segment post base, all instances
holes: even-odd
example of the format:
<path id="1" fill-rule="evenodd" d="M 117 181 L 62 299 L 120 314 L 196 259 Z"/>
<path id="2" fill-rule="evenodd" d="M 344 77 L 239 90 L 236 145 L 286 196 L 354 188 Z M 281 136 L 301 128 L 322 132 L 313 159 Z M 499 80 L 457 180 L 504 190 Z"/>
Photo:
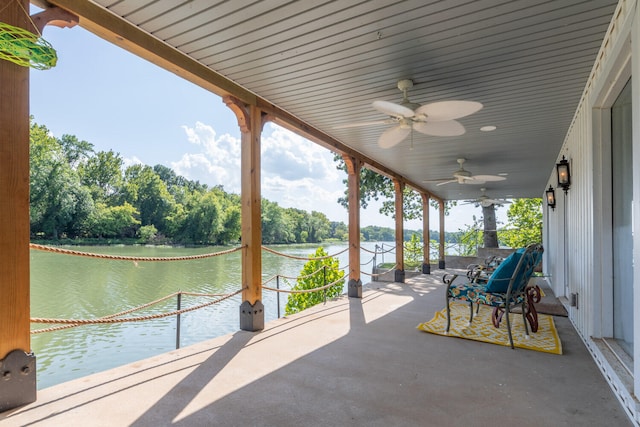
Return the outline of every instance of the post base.
<path id="1" fill-rule="evenodd" d="M 438 268 L 441 269 L 445 269 L 445 262 L 444 260 L 440 260 L 438 264 Z"/>
<path id="2" fill-rule="evenodd" d="M 430 274 L 431 272 L 431 267 L 430 263 L 423 263 L 422 266 L 422 273 L 425 274 Z"/>
<path id="3" fill-rule="evenodd" d="M 362 298 L 362 284 L 361 280 L 355 280 L 351 279 L 348 283 L 348 297 L 353 298 Z"/>
<path id="4" fill-rule="evenodd" d="M 252 332 L 264 329 L 264 305 L 258 300 L 253 305 L 246 301 L 243 302 L 240 307 L 240 329 L 243 330 Z"/>
<path id="5" fill-rule="evenodd" d="M 36 401 L 36 356 L 32 353 L 27 353 L 22 350 L 13 350 L 2 360 L 0 360 L 0 412 L 2 412 L 22 406 Z"/>
<path id="6" fill-rule="evenodd" d="M 405 279 L 405 271 L 403 270 L 396 269 L 395 272 L 394 281 L 400 283 L 404 283 Z"/>

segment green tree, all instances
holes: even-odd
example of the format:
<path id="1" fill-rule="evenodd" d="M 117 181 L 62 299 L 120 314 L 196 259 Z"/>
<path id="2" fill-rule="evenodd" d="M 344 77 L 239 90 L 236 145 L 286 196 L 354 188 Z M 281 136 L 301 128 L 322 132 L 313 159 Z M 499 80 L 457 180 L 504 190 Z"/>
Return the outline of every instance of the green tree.
<path id="1" fill-rule="evenodd" d="M 478 248 L 482 246 L 484 232 L 481 226 L 481 221 L 474 215 L 472 218 L 473 221 L 471 225 L 466 225 L 464 229 L 459 230 L 457 242 L 458 244 L 458 254 L 461 256 L 470 256 L 476 254 Z"/>
<path id="2" fill-rule="evenodd" d="M 422 242 L 419 235 L 417 233 L 413 233 L 410 239 L 405 246 L 404 256 L 406 265 L 405 267 L 414 268 L 420 266 L 422 262 L 423 248 Z"/>
<path id="3" fill-rule="evenodd" d="M 288 315 L 296 313 L 323 302 L 325 298 L 333 298 L 341 295 L 344 285 L 344 271 L 339 269 L 339 260 L 335 256 L 322 259 L 317 259 L 309 260 L 304 266 L 300 273 L 301 278 L 293 288 L 295 290 L 306 290 L 319 288 L 334 282 L 336 283 L 324 291 L 313 292 L 294 294 L 289 295 L 285 309 L 285 313 Z M 312 258 L 322 258 L 328 255 L 323 248 L 319 247 L 316 251 Z"/>
<path id="4" fill-rule="evenodd" d="M 203 194 L 198 192 L 192 193 L 185 210 L 182 223 L 176 236 L 180 241 L 197 244 L 208 244 L 217 243 L 218 241 L 222 223 L 222 210 L 217 195 L 213 192 L 207 192 Z"/>
<path id="5" fill-rule="evenodd" d="M 119 206 L 108 206 L 102 202 L 98 202 L 94 211 L 90 216 L 89 221 L 91 233 L 91 237 L 115 238 L 128 237 L 135 237 L 140 221 L 136 218 L 138 214 L 137 210 L 127 202 Z"/>
<path id="6" fill-rule="evenodd" d="M 332 221 L 330 224 L 330 233 L 329 237 L 343 241 L 348 240 L 348 229 L 347 225 L 343 222 Z"/>
<path id="7" fill-rule="evenodd" d="M 76 136 L 65 134 L 58 141 L 65 155 L 68 164 L 74 169 L 88 159 L 94 153 L 94 145 L 84 140 L 80 141 Z"/>
<path id="8" fill-rule="evenodd" d="M 123 174 L 122 170 L 124 162 L 119 153 L 115 153 L 111 150 L 107 152 L 101 151 L 90 157 L 83 163 L 78 166 L 78 171 L 82 184 L 88 188 L 92 195 L 94 201 L 102 201 L 108 204 L 116 204 L 115 195 L 116 197 L 123 183 Z"/>
<path id="9" fill-rule="evenodd" d="M 93 202 L 88 191 L 81 184 L 77 173 L 72 169 L 65 152 L 59 141 L 50 135 L 49 130 L 45 127 L 32 122 L 30 129 L 30 220 L 32 233 L 41 235 L 58 240 L 60 233 L 78 232 L 86 228 L 84 224 L 93 209 Z"/>
<path id="10" fill-rule="evenodd" d="M 141 225 L 154 225 L 160 233 L 165 233 L 167 226 L 167 218 L 170 217 L 175 207 L 175 200 L 168 191 L 166 185 L 152 168 L 148 166 L 139 164 L 128 167 L 125 171 L 125 183 L 123 191 L 124 201 L 128 202 L 138 210 L 140 214 Z"/>
<path id="11" fill-rule="evenodd" d="M 382 206 L 379 211 L 386 216 L 395 217 L 395 190 L 392 179 L 382 175 L 368 168 L 361 168 L 360 173 L 360 183 L 361 207 L 365 209 L 372 200 L 377 201 L 382 200 Z M 418 193 L 410 188 L 405 186 L 403 193 L 403 217 L 408 220 L 421 219 L 423 214 L 422 199 Z M 348 208 L 348 180 L 344 178 L 343 182 L 346 188 L 344 197 L 339 198 L 338 201 L 343 207 Z M 343 159 L 340 155 L 335 155 L 334 160 L 338 169 L 346 172 L 346 166 Z M 456 206 L 456 201 L 446 201 L 444 206 L 445 212 L 448 216 L 449 210 L 452 206 Z M 429 201 L 434 208 L 439 209 L 438 201 L 433 200 Z"/>
<path id="12" fill-rule="evenodd" d="M 295 237 L 291 231 L 291 225 L 284 209 L 280 207 L 277 203 L 262 199 L 261 205 L 262 209 L 261 224 L 262 222 L 262 240 L 264 244 L 285 243 L 290 243 L 295 242 Z"/>
<path id="13" fill-rule="evenodd" d="M 542 198 L 524 198 L 514 200 L 509 208 L 507 212 L 507 229 L 504 233 L 504 241 L 506 245 L 512 248 L 517 248 L 526 246 L 532 243 L 540 243 L 542 239 L 542 223 L 543 219 L 542 206 Z"/>
<path id="14" fill-rule="evenodd" d="M 312 211 L 310 216 L 309 239 L 308 241 L 312 243 L 319 243 L 323 241 L 329 234 L 330 230 L 330 222 L 324 213 L 316 211 Z"/>

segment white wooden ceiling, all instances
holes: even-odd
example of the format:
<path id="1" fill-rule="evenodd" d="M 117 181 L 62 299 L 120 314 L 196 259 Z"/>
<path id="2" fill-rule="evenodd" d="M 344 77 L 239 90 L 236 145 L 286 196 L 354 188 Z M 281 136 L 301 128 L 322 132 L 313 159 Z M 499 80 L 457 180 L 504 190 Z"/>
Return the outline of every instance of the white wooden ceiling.
<path id="1" fill-rule="evenodd" d="M 445 199 L 465 199 L 478 197 L 483 186 L 490 197 L 541 197 L 572 119 L 617 3 L 613 0 L 491 0 L 455 1 L 401 0 L 340 1 L 318 0 L 228 0 L 95 0 L 97 4 L 332 137 L 416 182 L 451 176 L 457 168 L 456 158 L 467 158 L 465 168 L 475 174 L 508 174 L 505 181 L 483 185 L 425 184 L 425 188 Z M 409 139 L 386 151 L 377 146 L 377 137 L 389 126 L 381 125 L 342 129 L 335 128 L 343 124 L 384 119 L 370 104 L 375 100 L 400 102 L 403 96 L 396 86 L 398 79 L 412 79 L 415 85 L 408 96 L 416 104 L 455 99 L 480 101 L 485 107 L 479 112 L 459 120 L 468 131 L 461 137 L 430 137 L 414 132 L 412 149 Z M 494 132 L 480 132 L 480 126 L 497 126 Z M 65 3 L 88 3 L 84 0 L 65 0 Z"/>

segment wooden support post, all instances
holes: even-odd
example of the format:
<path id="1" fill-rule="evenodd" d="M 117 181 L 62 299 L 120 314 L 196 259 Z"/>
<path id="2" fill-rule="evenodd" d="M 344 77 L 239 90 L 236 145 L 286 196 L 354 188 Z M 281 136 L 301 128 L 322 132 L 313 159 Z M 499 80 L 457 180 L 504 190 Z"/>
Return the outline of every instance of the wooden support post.
<path id="1" fill-rule="evenodd" d="M 360 174 L 362 163 L 358 158 L 345 155 L 343 156 L 348 174 L 348 196 L 349 218 L 348 230 L 349 240 L 349 266 L 350 270 L 348 286 L 348 297 L 362 298 L 362 287 L 360 263 Z"/>
<path id="2" fill-rule="evenodd" d="M 439 204 L 439 222 L 440 226 L 439 251 L 439 258 L 438 269 L 445 269 L 445 246 L 444 248 L 445 242 L 445 210 L 444 201 L 440 199 Z"/>
<path id="3" fill-rule="evenodd" d="M 263 120 L 262 112 L 255 106 L 244 104 L 236 98 L 227 95 L 222 101 L 236 114 L 241 133 L 241 241 L 244 248 L 242 258 L 242 303 L 240 307 L 240 329 L 250 331 L 264 330 L 264 307 L 261 301 L 262 292 L 261 225 L 260 161 L 261 157 L 260 142 Z"/>
<path id="4" fill-rule="evenodd" d="M 394 280 L 395 282 L 404 283 L 405 276 L 404 263 L 404 240 L 403 217 L 403 199 L 404 183 L 394 179 L 395 199 L 395 226 L 396 248 L 396 267 Z"/>
<path id="5" fill-rule="evenodd" d="M 0 60 L 0 251 L 0 413 L 36 400 L 36 389 L 35 356 L 30 352 L 30 288 L 29 241 L 30 237 L 29 200 L 29 69 L 5 60 Z M 30 7 L 27 0 L 9 1 L 0 8 L 0 22 L 31 30 L 32 26 L 25 12 Z"/>
<path id="6" fill-rule="evenodd" d="M 421 193 L 423 214 L 423 255 L 422 274 L 430 274 L 431 269 L 430 260 L 430 234 L 429 225 L 430 221 L 429 210 L 429 202 L 430 198 L 427 193 Z"/>

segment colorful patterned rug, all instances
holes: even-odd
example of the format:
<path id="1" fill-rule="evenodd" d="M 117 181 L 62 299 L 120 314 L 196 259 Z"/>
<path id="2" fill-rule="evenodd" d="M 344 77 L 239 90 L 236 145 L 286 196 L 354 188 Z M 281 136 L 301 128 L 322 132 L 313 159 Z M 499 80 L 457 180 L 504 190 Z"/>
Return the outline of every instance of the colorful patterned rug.
<path id="1" fill-rule="evenodd" d="M 469 308 L 468 303 L 451 302 L 451 325 L 449 335 L 445 334 L 446 324 L 446 308 L 436 313 L 432 320 L 418 325 L 417 329 L 431 333 L 446 336 L 456 337 L 502 345 L 510 347 L 506 325 L 506 319 L 503 318 L 500 328 L 495 328 L 491 321 L 492 308 L 487 306 L 481 306 L 479 312 L 475 314 L 471 325 L 468 324 L 469 314 Z M 562 346 L 552 316 L 543 314 L 538 314 L 539 327 L 536 333 L 530 333 L 529 339 L 526 338 L 521 314 L 510 313 L 510 316 L 514 343 L 515 347 L 556 354 L 562 354 Z"/>

